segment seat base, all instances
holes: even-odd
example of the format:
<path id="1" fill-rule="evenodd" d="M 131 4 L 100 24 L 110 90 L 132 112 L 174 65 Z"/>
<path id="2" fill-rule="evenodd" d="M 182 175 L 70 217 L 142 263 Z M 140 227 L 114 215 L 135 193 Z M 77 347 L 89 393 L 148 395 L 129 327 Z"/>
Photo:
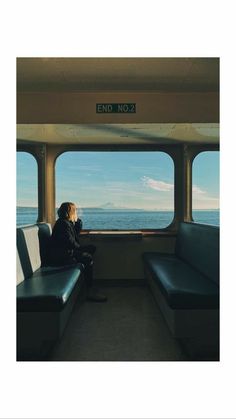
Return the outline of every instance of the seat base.
<path id="1" fill-rule="evenodd" d="M 204 339 L 209 338 L 215 340 L 215 338 L 219 332 L 219 309 L 175 309 L 171 308 L 159 287 L 157 282 L 153 278 L 149 270 L 146 267 L 145 272 L 146 278 L 151 289 L 154 297 L 165 319 L 170 330 L 175 338 L 198 338 L 202 337 Z"/>

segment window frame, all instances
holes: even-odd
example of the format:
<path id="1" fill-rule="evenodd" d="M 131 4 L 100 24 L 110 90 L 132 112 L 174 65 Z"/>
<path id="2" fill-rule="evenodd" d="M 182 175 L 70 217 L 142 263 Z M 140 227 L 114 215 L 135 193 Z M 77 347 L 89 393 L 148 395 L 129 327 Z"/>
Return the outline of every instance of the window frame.
<path id="1" fill-rule="evenodd" d="M 18 147 L 17 148 L 16 153 L 22 153 L 26 153 L 30 155 L 35 159 L 36 165 L 36 172 L 37 180 L 36 178 L 37 192 L 37 211 L 36 224 L 39 220 L 40 209 L 39 206 L 40 199 L 39 196 L 39 166 L 38 157 L 35 149 L 33 146 L 29 147 L 30 146 L 25 147 L 20 146 Z M 17 154 L 16 155 L 16 161 L 17 159 Z M 15 203 L 17 204 L 17 202 Z M 17 207 L 17 205 L 15 206 Z"/>
<path id="2" fill-rule="evenodd" d="M 192 179 L 193 181 L 193 165 L 194 161 L 201 153 L 210 152 L 218 152 L 220 158 L 220 149 L 219 145 L 215 145 L 209 144 L 211 145 L 199 146 L 193 146 L 189 147 L 189 154 L 191 170 L 191 183 L 190 188 L 191 188 L 190 192 L 191 202 L 191 208 L 190 217 L 189 221 L 195 224 L 202 224 L 199 222 L 194 220 L 193 215 L 193 184 Z M 219 181 L 220 181 L 220 177 L 219 176 Z M 219 188 L 220 186 L 220 182 L 219 183 Z"/>
<path id="3" fill-rule="evenodd" d="M 176 233 L 176 228 L 177 224 L 176 217 L 176 163 L 175 158 L 179 151 L 179 146 L 171 145 L 167 147 L 163 145 L 153 146 L 149 144 L 147 145 L 141 145 L 137 146 L 137 144 L 122 145 L 122 146 L 113 144 L 111 145 L 95 145 L 93 144 L 89 146 L 87 145 L 72 146 L 66 147 L 58 147 L 54 163 L 55 177 L 55 196 L 56 194 L 56 164 L 59 157 L 63 154 L 67 152 L 130 152 L 149 152 L 153 151 L 158 152 L 163 152 L 168 155 L 171 159 L 173 164 L 173 177 L 174 185 L 173 214 L 173 218 L 170 224 L 163 228 L 152 229 L 116 230 L 108 230 L 100 229 L 102 230 L 83 229 L 81 234 L 98 235 L 106 235 L 110 236 L 111 233 L 118 236 L 123 236 L 124 235 L 131 236 L 131 234 L 136 235 L 150 235 L 154 236 L 158 235 L 167 234 L 172 235 Z"/>

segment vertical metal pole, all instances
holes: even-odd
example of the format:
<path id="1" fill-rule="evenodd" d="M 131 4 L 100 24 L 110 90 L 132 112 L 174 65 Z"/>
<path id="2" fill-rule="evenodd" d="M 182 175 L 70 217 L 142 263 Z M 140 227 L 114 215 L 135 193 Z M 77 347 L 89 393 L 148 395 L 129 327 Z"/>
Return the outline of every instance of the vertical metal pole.
<path id="1" fill-rule="evenodd" d="M 46 210 L 45 205 L 45 198 L 44 200 L 45 194 L 45 177 L 46 157 L 46 147 L 47 146 L 43 145 L 37 151 L 38 171 L 38 218 L 37 222 L 44 222 L 45 220 L 45 214 Z"/>
<path id="2" fill-rule="evenodd" d="M 56 154 L 52 147 L 48 146 L 47 149 L 47 159 L 46 170 L 45 189 L 45 193 L 46 215 L 46 221 L 52 224 L 54 224 L 55 220 L 55 156 Z"/>
<path id="3" fill-rule="evenodd" d="M 53 224 L 55 221 L 55 183 L 54 166 L 54 162 L 55 158 L 51 148 L 45 145 L 42 145 L 37 153 L 38 167 L 38 222 L 48 222 Z"/>
<path id="4" fill-rule="evenodd" d="M 183 162 L 183 179 L 184 201 L 184 221 L 191 221 L 192 219 L 192 165 L 190 155 L 188 148 L 188 146 L 184 145 Z"/>
<path id="5" fill-rule="evenodd" d="M 174 198 L 175 208 L 175 216 L 174 225 L 173 227 L 177 229 L 178 227 L 179 222 L 183 221 L 184 217 L 184 172 L 183 168 L 184 166 L 183 147 L 179 147 L 175 152 L 174 156 L 175 168 L 175 178 L 174 182 L 175 186 Z"/>

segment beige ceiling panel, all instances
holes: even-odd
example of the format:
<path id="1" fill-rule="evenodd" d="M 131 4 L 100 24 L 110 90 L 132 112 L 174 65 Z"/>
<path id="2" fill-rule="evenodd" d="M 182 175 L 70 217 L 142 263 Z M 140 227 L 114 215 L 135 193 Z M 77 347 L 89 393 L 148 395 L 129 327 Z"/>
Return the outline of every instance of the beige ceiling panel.
<path id="1" fill-rule="evenodd" d="M 154 144 L 194 143 L 206 143 L 219 144 L 219 124 L 125 124 L 111 124 L 89 125 L 76 125 L 62 124 L 58 125 L 48 124 L 40 125 L 17 124 L 17 137 L 19 142 L 23 141 L 54 144 L 71 144 L 75 145 L 90 144 L 141 144 L 145 143 Z"/>
<path id="2" fill-rule="evenodd" d="M 17 58 L 17 90 L 23 92 L 32 92 L 67 91 L 81 92 L 86 91 L 90 92 L 95 91 L 201 91 L 219 91 L 219 58 L 178 58 Z"/>
<path id="3" fill-rule="evenodd" d="M 17 99 L 17 123 L 50 124 L 78 124 L 82 123 L 86 124 L 103 123 L 150 123 L 217 123 L 219 120 L 219 97 L 217 92 L 200 93 L 194 92 L 176 93 L 152 93 L 142 92 L 136 93 L 132 92 L 114 93 L 88 93 L 56 92 L 44 93 L 19 93 Z M 96 113 L 96 103 L 136 103 L 136 113 L 106 113 L 100 114 Z"/>

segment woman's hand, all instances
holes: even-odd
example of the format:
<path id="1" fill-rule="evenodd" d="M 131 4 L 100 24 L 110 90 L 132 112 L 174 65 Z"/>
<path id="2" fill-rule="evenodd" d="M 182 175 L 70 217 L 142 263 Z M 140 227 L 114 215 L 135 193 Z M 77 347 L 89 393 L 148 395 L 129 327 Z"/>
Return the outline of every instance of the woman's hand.
<path id="1" fill-rule="evenodd" d="M 82 229 L 82 220 L 79 218 L 78 218 L 74 225 L 76 232 L 79 234 Z"/>

